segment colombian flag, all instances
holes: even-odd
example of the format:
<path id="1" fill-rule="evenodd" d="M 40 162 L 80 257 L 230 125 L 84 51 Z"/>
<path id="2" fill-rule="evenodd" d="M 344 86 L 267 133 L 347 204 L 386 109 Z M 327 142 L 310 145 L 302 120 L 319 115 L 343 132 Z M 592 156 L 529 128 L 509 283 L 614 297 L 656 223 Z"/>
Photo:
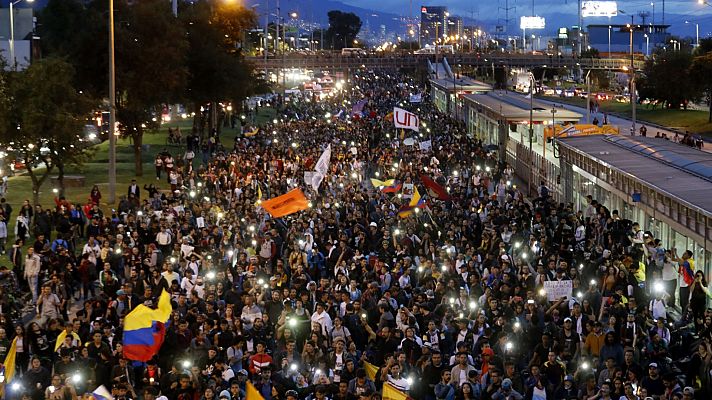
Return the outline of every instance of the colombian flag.
<path id="1" fill-rule="evenodd" d="M 165 335 L 165 325 L 168 321 L 172 310 L 169 293 L 164 290 L 160 296 L 157 309 L 152 309 L 142 304 L 138 306 L 130 313 L 125 318 L 124 324 L 123 345 L 124 356 L 128 359 L 146 362 L 151 359 L 159 350 L 163 342 Z"/>
<path id="2" fill-rule="evenodd" d="M 0 398 L 4 398 L 5 387 L 13 378 L 15 374 L 16 370 L 16 357 L 17 337 L 12 341 L 11 346 L 2 365 L 1 371 L 3 372 L 4 376 L 4 383 L 0 387 Z"/>
<path id="3" fill-rule="evenodd" d="M 686 284 L 691 285 L 694 281 L 695 272 L 694 268 L 694 260 L 690 258 L 684 263 L 680 264 L 679 269 L 681 273 Z"/>
<path id="4" fill-rule="evenodd" d="M 373 178 L 370 179 L 373 186 L 385 193 L 396 193 L 402 188 L 402 184 L 397 182 L 395 179 L 390 179 L 383 181 Z"/>
<path id="5" fill-rule="evenodd" d="M 247 381 L 246 386 L 246 400 L 265 400 L 263 396 L 261 394 L 250 381 Z"/>
<path id="6" fill-rule="evenodd" d="M 395 179 L 390 179 L 383 181 L 380 180 L 375 178 L 371 178 L 370 180 L 373 186 L 376 187 L 384 187 L 393 186 L 395 183 Z"/>
<path id="7" fill-rule="evenodd" d="M 283 195 L 262 202 L 262 206 L 271 216 L 276 218 L 284 216 L 307 209 L 309 205 L 308 201 L 301 189 L 297 188 Z"/>
<path id="8" fill-rule="evenodd" d="M 384 383 L 383 387 L 382 398 L 384 400 L 412 400 L 412 398 L 389 383 Z"/>
<path id="9" fill-rule="evenodd" d="M 368 378 L 374 381 L 376 380 L 376 375 L 378 371 L 378 367 L 366 361 L 363 362 L 364 368 L 365 372 L 366 371 Z"/>
<path id="10" fill-rule="evenodd" d="M 414 191 L 413 196 L 408 205 L 401 207 L 398 213 L 399 217 L 406 218 L 414 213 L 414 210 L 420 208 L 425 208 L 425 201 L 420 195 L 418 191 L 417 186 L 414 186 Z"/>

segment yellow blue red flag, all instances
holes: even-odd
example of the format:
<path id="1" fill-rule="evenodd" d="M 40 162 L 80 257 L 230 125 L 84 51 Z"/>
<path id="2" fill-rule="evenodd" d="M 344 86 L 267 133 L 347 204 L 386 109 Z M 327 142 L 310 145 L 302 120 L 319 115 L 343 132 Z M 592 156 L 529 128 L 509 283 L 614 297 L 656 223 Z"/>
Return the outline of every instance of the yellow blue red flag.
<path id="1" fill-rule="evenodd" d="M 374 187 L 384 187 L 393 186 L 395 183 L 395 179 L 390 179 L 383 181 L 380 180 L 375 178 L 371 178 L 370 180 Z"/>
<path id="2" fill-rule="evenodd" d="M 144 361 L 148 361 L 159 351 L 165 336 L 165 325 L 169 320 L 172 309 L 169 293 L 164 290 L 160 295 L 157 309 L 152 309 L 142 304 L 138 306 L 130 313 L 125 318 L 124 324 L 123 345 L 124 357 L 131 360 Z"/>
<path id="3" fill-rule="evenodd" d="M 408 205 L 401 207 L 398 213 L 399 217 L 406 218 L 414 213 L 416 209 L 423 208 L 425 207 L 425 203 L 424 199 L 420 195 L 416 186 L 414 186 L 413 196 L 410 201 Z"/>

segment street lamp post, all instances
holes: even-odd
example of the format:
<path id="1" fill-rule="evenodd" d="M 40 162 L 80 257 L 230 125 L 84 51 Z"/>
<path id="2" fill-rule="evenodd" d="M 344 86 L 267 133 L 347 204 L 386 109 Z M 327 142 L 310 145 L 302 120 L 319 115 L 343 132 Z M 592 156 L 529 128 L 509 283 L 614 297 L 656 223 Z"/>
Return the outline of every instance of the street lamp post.
<path id="1" fill-rule="evenodd" d="M 644 34 L 644 36 L 646 40 L 646 57 L 649 56 L 649 36 L 648 34 Z"/>
<path id="2" fill-rule="evenodd" d="M 12 69 L 16 70 L 17 66 L 17 62 L 15 52 L 14 24 L 14 6 L 23 1 L 24 0 L 17 0 L 13 1 L 11 0 L 9 4 L 10 35 L 9 47 L 10 53 L 10 61 L 12 65 Z M 33 0 L 25 0 L 29 3 L 35 2 Z"/>
<path id="3" fill-rule="evenodd" d="M 631 23 L 629 24 L 630 38 L 630 95 L 631 109 L 632 119 L 631 136 L 635 135 L 636 129 L 636 98 L 635 75 L 634 62 L 633 39 L 634 21 L 634 17 L 635 16 L 631 15 Z"/>
<path id="4" fill-rule="evenodd" d="M 587 110 L 587 124 L 591 123 L 590 122 L 591 106 L 590 97 L 591 93 L 590 80 L 590 76 L 591 70 L 589 69 L 585 77 L 585 80 L 587 88 L 587 94 L 586 98 L 587 104 L 586 108 Z"/>
<path id="5" fill-rule="evenodd" d="M 266 0 L 265 24 L 264 33 L 264 46 L 263 50 L 264 62 L 264 73 L 265 81 L 269 81 L 268 75 L 267 64 L 268 47 L 269 41 L 268 43 L 269 29 L 268 25 L 269 23 L 269 0 Z"/>
<path id="6" fill-rule="evenodd" d="M 543 136 L 543 143 L 542 141 L 543 151 L 542 156 L 539 168 L 540 168 L 541 179 L 544 180 L 546 176 L 544 172 L 544 168 L 546 157 L 546 149 L 547 139 L 545 133 Z M 552 124 L 551 128 L 552 132 L 551 134 L 552 140 L 552 144 L 555 137 L 556 137 L 555 124 L 555 115 L 557 111 L 556 107 L 554 105 L 551 110 L 552 116 Z"/>
<path id="7" fill-rule="evenodd" d="M 295 24 L 296 29 L 295 48 L 297 50 L 299 49 L 299 45 L 300 31 L 299 23 L 297 20 L 299 16 L 298 13 L 294 11 L 290 13 L 290 17 Z"/>
<path id="8" fill-rule="evenodd" d="M 698 23 L 694 23 L 696 27 L 696 42 L 695 46 L 696 48 L 699 47 L 699 25 Z M 685 21 L 685 24 L 689 24 L 692 22 L 688 21 Z"/>
<path id="9" fill-rule="evenodd" d="M 110 113 L 109 124 L 109 169 L 108 173 L 109 187 L 108 203 L 113 204 L 116 199 L 116 137 L 115 133 L 116 117 L 116 100 L 115 77 L 114 26 L 114 0 L 109 0 L 109 91 L 109 109 Z"/>
<path id="10" fill-rule="evenodd" d="M 611 59 L 611 31 L 612 27 L 610 24 L 608 27 L 608 58 Z"/>
<path id="11" fill-rule="evenodd" d="M 529 90 L 530 103 L 529 118 L 529 153 L 530 163 L 533 156 L 533 99 L 535 79 L 533 73 L 529 72 L 530 87 Z M 532 178 L 533 174 L 530 168 L 528 179 L 528 194 L 531 195 L 532 191 Z"/>

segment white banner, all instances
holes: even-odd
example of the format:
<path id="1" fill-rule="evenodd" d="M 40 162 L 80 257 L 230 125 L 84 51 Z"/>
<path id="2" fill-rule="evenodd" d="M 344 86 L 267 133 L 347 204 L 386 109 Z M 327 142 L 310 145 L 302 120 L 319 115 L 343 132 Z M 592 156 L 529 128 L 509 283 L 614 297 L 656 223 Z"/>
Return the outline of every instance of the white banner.
<path id="1" fill-rule="evenodd" d="M 404 199 L 410 199 L 413 197 L 414 189 L 414 184 L 410 183 L 404 183 L 402 189 L 401 194 Z"/>
<path id="2" fill-rule="evenodd" d="M 546 291 L 547 297 L 549 301 L 556 301 L 564 296 L 571 299 L 572 293 L 572 280 L 564 280 L 562 281 L 544 281 L 544 290 Z"/>
<path id="3" fill-rule="evenodd" d="M 411 129 L 415 131 L 419 131 L 419 117 L 415 114 L 407 111 L 398 107 L 394 107 L 394 119 L 395 127 L 398 128 Z"/>
<path id="4" fill-rule="evenodd" d="M 315 166 L 315 170 L 312 179 L 311 184 L 315 191 L 317 191 L 322 181 L 326 175 L 328 171 L 330 161 L 331 153 L 331 144 L 329 144 L 320 157 L 318 161 Z"/>
<path id="5" fill-rule="evenodd" d="M 305 184 L 310 185 L 312 184 L 313 176 L 316 173 L 312 171 L 305 171 L 304 174 L 304 180 Z"/>
<path id="6" fill-rule="evenodd" d="M 521 16 L 520 21 L 520 29 L 545 29 L 545 18 L 537 16 Z"/>
<path id="7" fill-rule="evenodd" d="M 581 4 L 581 17 L 613 17 L 618 15 L 618 7 L 616 1 L 583 1 Z"/>
<path id="8" fill-rule="evenodd" d="M 423 141 L 419 143 L 420 149 L 422 151 L 427 151 L 431 150 L 432 146 L 432 144 L 431 140 L 426 140 L 428 141 Z"/>
<path id="9" fill-rule="evenodd" d="M 421 103 L 422 101 L 422 94 L 418 93 L 419 94 L 414 94 L 410 95 L 410 103 Z"/>

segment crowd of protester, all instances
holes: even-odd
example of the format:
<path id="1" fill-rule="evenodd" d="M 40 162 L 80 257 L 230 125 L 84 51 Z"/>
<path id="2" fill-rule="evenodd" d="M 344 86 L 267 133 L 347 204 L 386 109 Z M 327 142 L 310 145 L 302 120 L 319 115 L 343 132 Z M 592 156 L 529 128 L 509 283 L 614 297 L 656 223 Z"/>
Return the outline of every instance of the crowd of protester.
<path id="1" fill-rule="evenodd" d="M 2 222 L 18 214 L 27 224 L 7 253 L 12 269 L 1 267 L 0 360 L 4 360 L 16 336 L 16 377 L 4 390 L 9 399 L 75 399 L 104 384 L 117 399 L 244 400 L 249 380 L 265 399 L 380 400 L 385 383 L 417 400 L 489 399 L 707 399 L 710 395 L 712 311 L 707 308 L 707 281 L 687 249 L 666 249 L 659 239 L 590 198 L 585 210 L 557 202 L 543 185 L 536 196 L 524 197 L 510 168 L 476 139 L 466 135 L 464 124 L 434 110 L 425 92 L 423 103 L 409 104 L 409 94 L 425 90 L 405 75 L 361 70 L 349 78 L 344 90 L 326 98 L 277 99 L 275 120 L 260 128 L 259 133 L 226 141 L 215 133 L 203 141 L 191 134 L 175 158 L 167 150 L 156 157 L 156 183 L 139 188 L 134 180 L 115 211 L 101 208 L 99 188 L 94 188 L 86 205 L 74 204 L 60 197 L 53 209 L 32 208 L 27 202 L 16 210 L 1 201 Z M 147 363 L 126 360 L 122 352 L 122 321 L 139 303 L 154 307 L 164 289 L 172 296 L 173 310 L 159 354 Z M 271 218 L 259 203 L 300 186 L 310 199 L 310 209 L 281 218 Z M 409 109 L 423 119 L 419 132 L 395 130 L 388 115 L 395 106 Z M 305 179 L 328 144 L 332 150 L 328 174 L 317 191 Z M 403 219 L 397 213 L 413 194 L 415 188 L 425 198 L 425 206 Z M 437 200 L 421 183 L 424 174 L 448 190 L 448 200 Z M 370 179 L 397 179 L 402 189 L 384 194 Z M 570 294 L 551 299 L 548 281 L 571 287 Z M 25 292 L 31 312 L 11 296 Z M 368 99 L 359 115 L 351 116 L 353 104 Z M 408 136 L 416 139 L 414 146 L 403 143 Z"/>

